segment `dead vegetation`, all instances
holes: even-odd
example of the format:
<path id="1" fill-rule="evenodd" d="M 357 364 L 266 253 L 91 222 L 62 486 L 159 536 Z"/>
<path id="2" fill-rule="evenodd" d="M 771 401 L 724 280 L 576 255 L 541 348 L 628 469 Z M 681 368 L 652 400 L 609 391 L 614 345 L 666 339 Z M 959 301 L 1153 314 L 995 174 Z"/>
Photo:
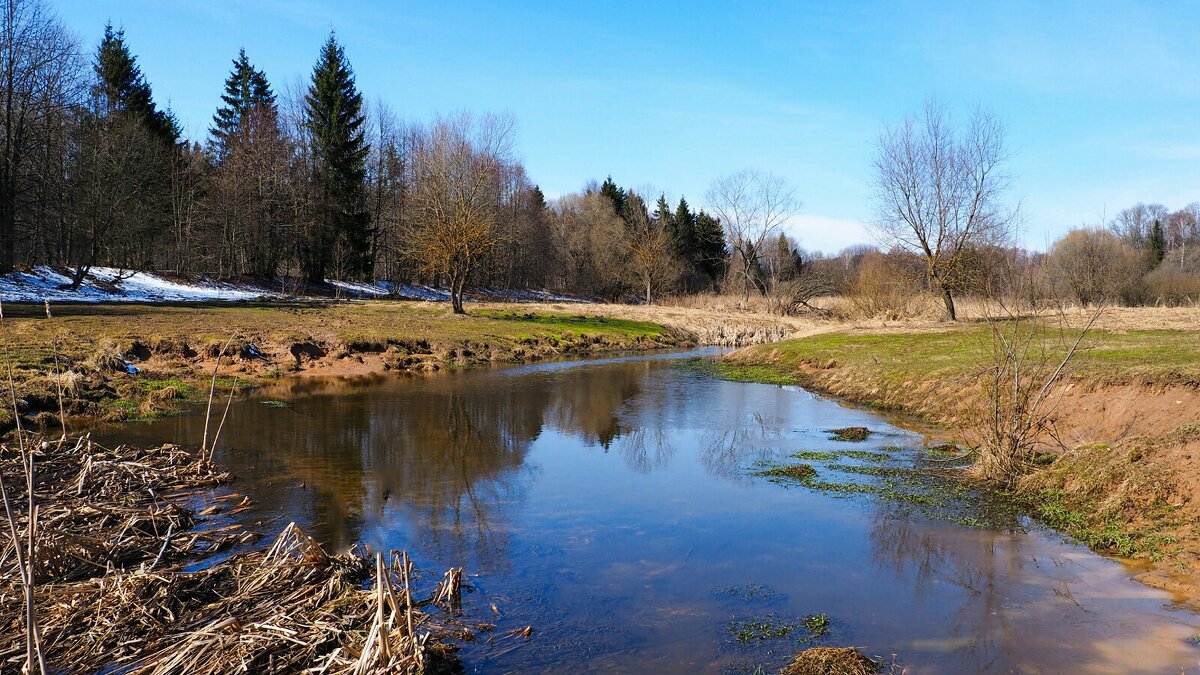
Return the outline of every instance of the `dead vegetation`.
<path id="1" fill-rule="evenodd" d="M 201 571 L 187 574 L 135 571 L 98 578 L 87 583 L 47 588 L 43 594 L 50 605 L 42 620 L 48 661 L 91 672 L 114 666 L 127 673 L 220 674 L 237 671 L 249 672 L 396 673 L 437 672 L 454 659 L 452 649 L 433 639 L 429 619 L 409 593 L 413 567 L 405 555 L 394 553 L 387 559 L 358 549 L 332 557 L 293 523 L 282 532 L 268 550 L 242 554 Z"/>
<path id="2" fill-rule="evenodd" d="M 228 494 L 197 513 L 190 499 L 233 477 L 206 459 L 169 445 L 149 449 L 100 447 L 85 436 L 61 445 L 22 436 L 20 447 L 0 446 L 0 467 L 9 531 L 0 554 L 0 672 L 100 672 L 114 667 L 128 673 L 298 672 L 309 667 L 327 673 L 430 672 L 453 660 L 452 650 L 433 636 L 442 633 L 419 608 L 434 601 L 416 601 L 409 594 L 414 569 L 406 555 L 393 552 L 389 557 L 360 550 L 332 557 L 295 525 L 289 525 L 269 549 L 239 554 L 199 571 L 184 573 L 181 564 L 255 540 L 256 535 L 236 524 L 217 529 L 198 527 L 204 515 L 236 513 L 249 505 L 249 498 Z M 449 608 L 460 602 L 462 569 L 454 569 L 434 591 L 434 597 Z"/>
<path id="3" fill-rule="evenodd" d="M 851 647 L 813 647 L 802 651 L 796 655 L 792 661 L 780 671 L 780 675 L 873 675 L 881 671 L 883 664 L 862 654 L 858 649 Z"/>

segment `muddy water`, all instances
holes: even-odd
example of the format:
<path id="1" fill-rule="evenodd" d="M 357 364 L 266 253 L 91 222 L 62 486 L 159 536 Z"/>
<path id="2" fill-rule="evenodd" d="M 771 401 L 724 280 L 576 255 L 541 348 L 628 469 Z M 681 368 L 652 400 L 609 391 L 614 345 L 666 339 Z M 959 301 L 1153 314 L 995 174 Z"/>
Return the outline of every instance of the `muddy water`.
<path id="1" fill-rule="evenodd" d="M 294 519 L 336 550 L 358 543 L 413 551 L 419 566 L 435 571 L 464 564 L 475 591 L 466 595 L 467 612 L 497 625 L 462 649 L 468 672 L 774 672 L 796 650 L 814 644 L 855 645 L 918 673 L 1012 672 L 1175 673 L 1200 670 L 1200 649 L 1188 640 L 1200 632 L 1200 617 L 1170 608 L 1170 597 L 1130 581 L 1122 565 L 1091 554 L 947 484 L 934 485 L 928 499 L 902 470 L 925 462 L 921 436 L 797 388 L 727 382 L 681 367 L 679 358 L 655 356 L 451 373 L 425 378 L 385 377 L 363 380 L 295 379 L 234 404 L 217 457 L 240 475 L 234 489 L 254 495 L 256 506 L 246 517 L 272 532 Z M 760 462 L 787 461 L 792 452 L 852 450 L 885 452 L 813 462 L 820 479 L 844 488 L 821 491 L 753 476 Z M 203 411 L 106 431 L 106 441 L 200 443 Z M 779 629 L 814 613 L 828 616 L 828 633 L 812 638 L 805 629 L 760 640 L 730 628 L 751 619 Z M 825 429 L 858 425 L 877 431 L 862 444 L 832 441 Z M 899 469 L 893 477 L 862 474 L 856 467 Z M 503 636 L 528 624 L 532 638 Z"/>

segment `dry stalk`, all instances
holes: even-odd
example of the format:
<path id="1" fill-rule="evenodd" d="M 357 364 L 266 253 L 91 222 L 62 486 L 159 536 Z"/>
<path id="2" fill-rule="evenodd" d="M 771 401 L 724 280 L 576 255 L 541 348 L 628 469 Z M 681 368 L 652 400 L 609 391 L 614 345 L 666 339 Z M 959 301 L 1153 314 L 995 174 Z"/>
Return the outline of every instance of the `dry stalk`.
<path id="1" fill-rule="evenodd" d="M 210 386 L 210 392 L 208 398 L 201 451 L 201 461 L 209 461 L 208 454 L 208 433 L 213 401 L 215 394 L 216 383 L 222 358 L 233 339 L 231 335 L 223 345 L 218 355 L 214 368 Z"/>
<path id="2" fill-rule="evenodd" d="M 8 390 L 16 427 L 16 434 L 23 472 L 26 481 L 27 507 L 26 543 L 22 543 L 18 530 L 16 517 L 9 499 L 2 471 L 0 471 L 0 495 L 3 501 L 10 536 L 19 572 L 19 578 L 23 593 L 26 655 L 25 672 L 33 673 L 36 661 L 38 671 L 44 675 L 47 671 L 37 619 L 34 588 L 36 580 L 35 573 L 37 522 L 37 511 L 34 494 L 34 484 L 35 470 L 32 449 L 26 444 L 16 394 L 8 332 L 5 329 L 4 354 L 6 365 Z M 0 301 L 0 327 L 5 328 L 2 303 Z"/>

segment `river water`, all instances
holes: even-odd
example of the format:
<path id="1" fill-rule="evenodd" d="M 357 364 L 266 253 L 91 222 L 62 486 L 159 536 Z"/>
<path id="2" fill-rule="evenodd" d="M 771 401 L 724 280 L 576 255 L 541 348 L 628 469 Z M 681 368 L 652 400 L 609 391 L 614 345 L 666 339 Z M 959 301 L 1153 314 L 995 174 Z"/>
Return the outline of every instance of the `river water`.
<path id="1" fill-rule="evenodd" d="M 1169 596 L 1131 581 L 1123 564 L 1096 556 L 945 480 L 924 484 L 906 471 L 929 462 L 922 436 L 878 416 L 790 387 L 723 381 L 686 366 L 684 357 L 711 356 L 711 351 L 452 372 L 418 377 L 393 375 L 357 379 L 295 378 L 233 403 L 216 458 L 239 475 L 231 489 L 253 496 L 255 507 L 240 516 L 271 534 L 293 519 L 335 552 L 356 544 L 411 551 L 418 566 L 431 571 L 462 565 L 473 590 L 465 595 L 466 615 L 496 624 L 461 651 L 467 672 L 774 673 L 796 651 L 813 645 L 855 646 L 915 673 L 1029 672 L 1114 673 L 1200 672 L 1200 616 L 1173 607 Z M 101 442 L 200 444 L 203 410 L 108 429 L 99 434 Z M 824 489 L 754 474 L 806 451 Z M 860 444 L 831 440 L 828 429 L 864 425 L 874 433 Z M 823 632 L 799 624 L 815 614 L 828 618 Z M 534 628 L 530 638 L 505 635 L 527 626 Z"/>

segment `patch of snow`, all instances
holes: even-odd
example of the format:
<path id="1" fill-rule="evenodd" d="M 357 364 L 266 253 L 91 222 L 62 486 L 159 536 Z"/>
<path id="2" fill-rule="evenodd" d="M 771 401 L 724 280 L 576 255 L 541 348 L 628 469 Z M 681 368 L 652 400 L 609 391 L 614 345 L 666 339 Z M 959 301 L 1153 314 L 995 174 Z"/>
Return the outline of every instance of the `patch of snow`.
<path id="1" fill-rule="evenodd" d="M 0 277 L 0 299 L 21 302 L 99 302 L 114 301 L 139 302 L 206 301 L 215 300 L 230 301 L 255 299 L 266 295 L 263 291 L 249 287 L 206 280 L 187 283 L 174 281 L 153 273 L 128 271 L 109 267 L 93 267 L 78 288 L 68 289 L 70 278 L 47 266 L 39 266 L 28 272 L 17 272 Z"/>
<path id="2" fill-rule="evenodd" d="M 284 300 L 287 296 L 248 283 L 222 282 L 200 277 L 184 281 L 149 272 L 141 272 L 109 267 L 93 267 L 78 288 L 67 289 L 71 279 L 63 273 L 48 266 L 38 266 L 29 271 L 14 272 L 0 277 L 0 300 L 12 302 L 75 302 L 90 303 L 113 302 L 148 302 L 245 301 L 263 299 Z M 450 290 L 423 285 L 378 281 L 374 283 L 326 279 L 342 295 L 354 297 L 394 298 L 438 302 L 450 302 Z M 567 303 L 588 302 L 587 299 L 560 295 L 544 290 L 520 290 L 514 291 L 483 289 L 470 291 L 472 298 L 514 302 L 554 302 Z"/>
<path id="3" fill-rule="evenodd" d="M 390 294 L 390 289 L 381 284 L 373 284 L 365 282 L 343 281 L 332 279 L 326 279 L 325 281 L 347 295 L 379 297 Z"/>
<path id="4" fill-rule="evenodd" d="M 394 287 L 394 293 L 399 297 L 410 299 L 440 302 L 449 302 L 451 298 L 450 290 L 415 284 L 401 284 Z"/>

